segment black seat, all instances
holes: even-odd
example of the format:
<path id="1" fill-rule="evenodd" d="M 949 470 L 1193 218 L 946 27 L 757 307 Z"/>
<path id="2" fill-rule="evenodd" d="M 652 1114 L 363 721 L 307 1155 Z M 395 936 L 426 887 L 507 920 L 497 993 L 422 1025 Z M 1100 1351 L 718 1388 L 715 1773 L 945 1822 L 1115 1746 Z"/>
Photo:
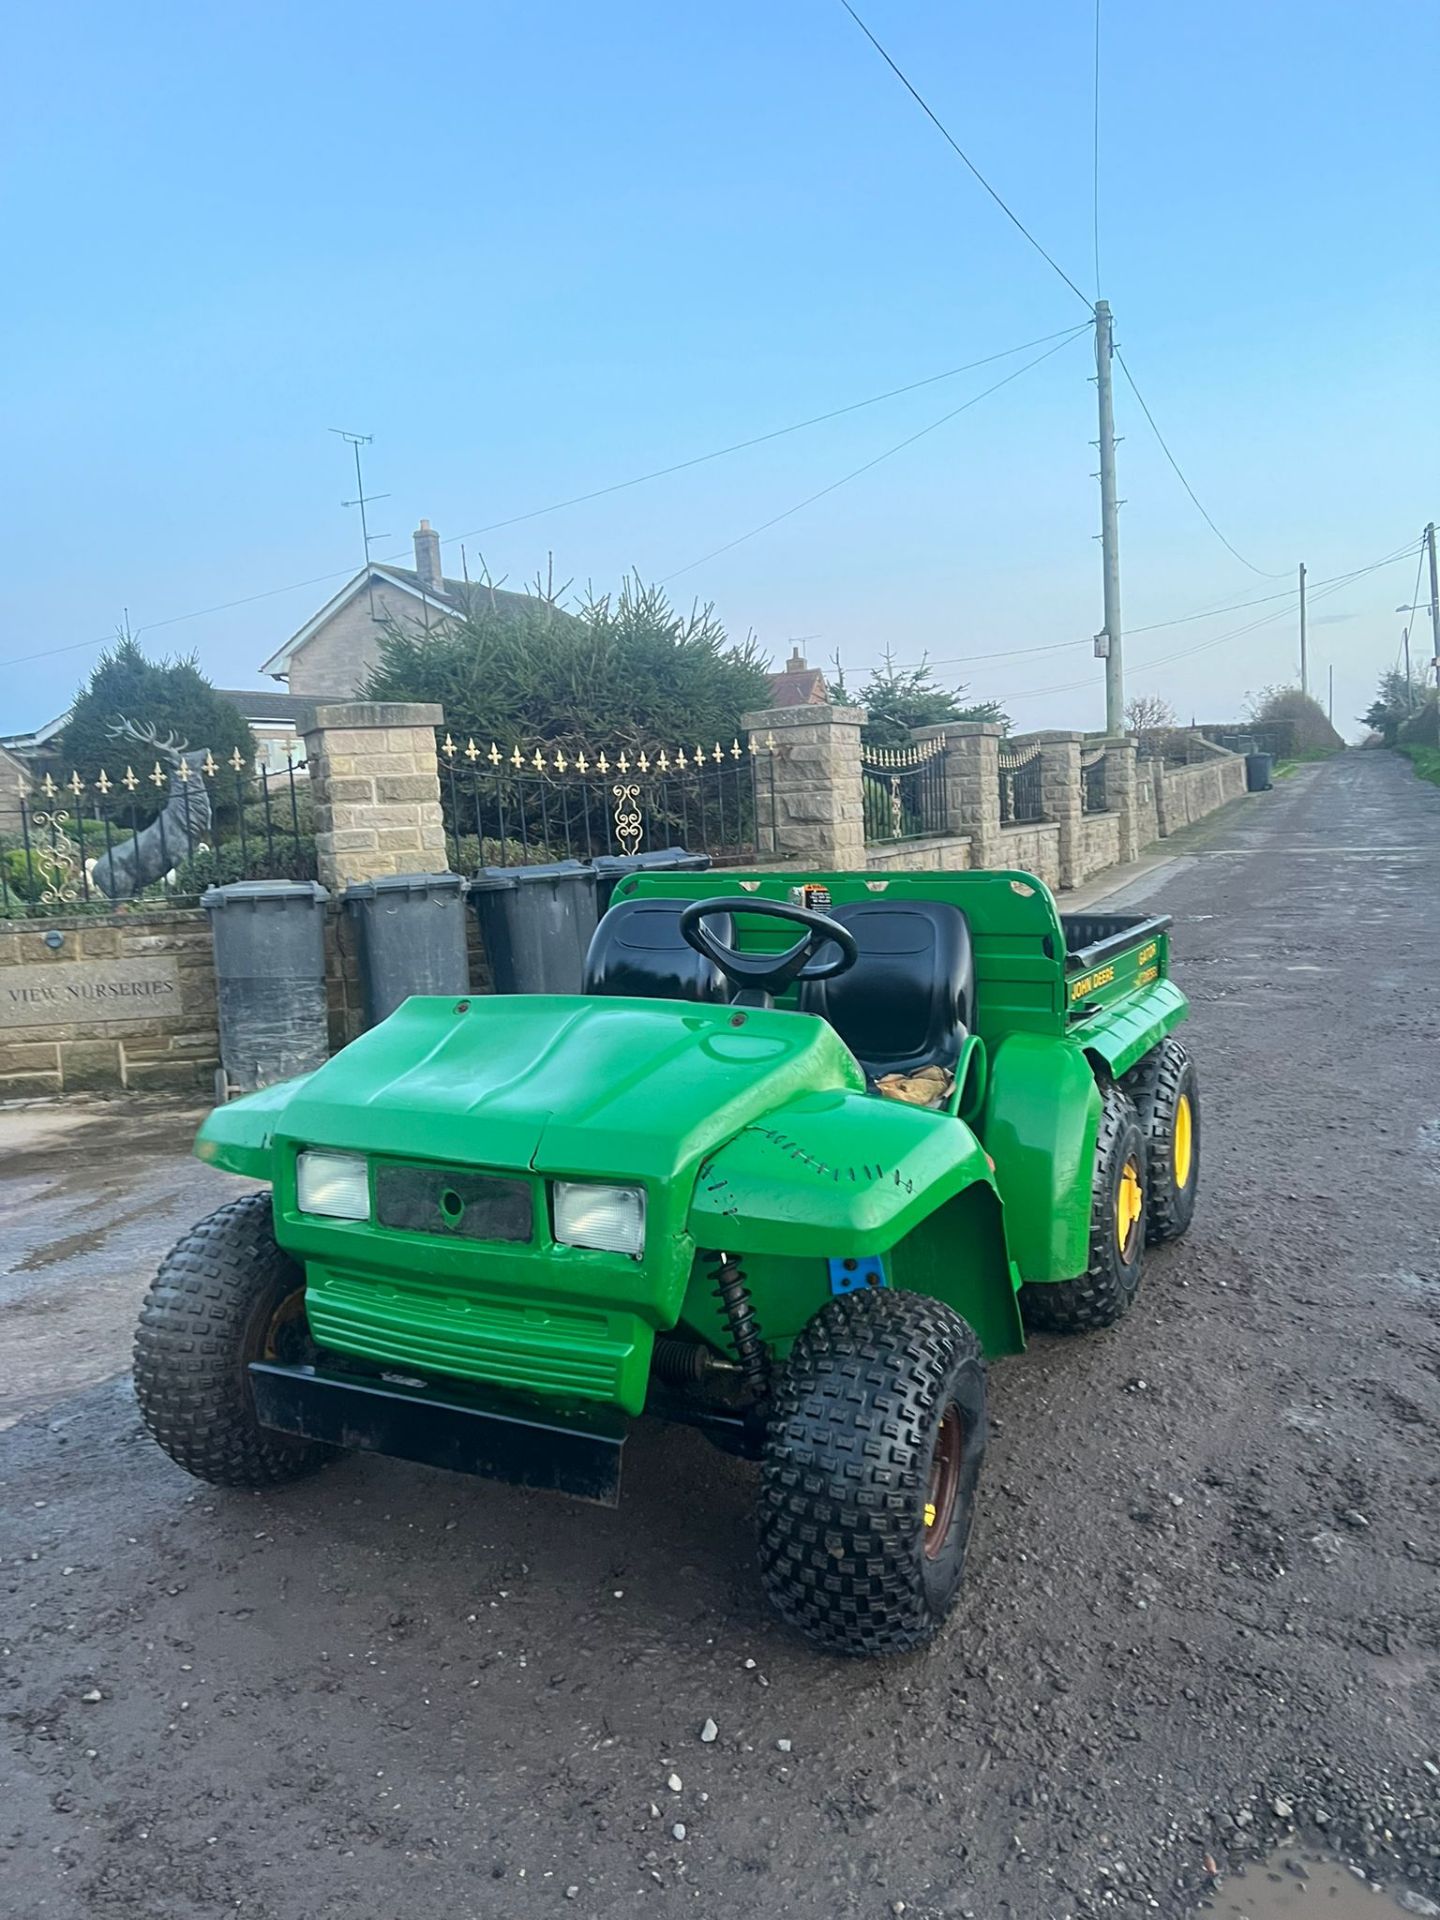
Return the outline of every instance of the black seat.
<path id="1" fill-rule="evenodd" d="M 633 899 L 615 904 L 601 917 L 588 950 L 581 991 L 587 994 L 687 1000 L 702 1003 L 728 1003 L 732 989 L 717 966 L 691 948 L 679 933 L 679 915 L 691 902 L 683 899 Z M 705 923 L 726 946 L 733 942 L 733 924 L 729 913 L 706 914 Z"/>
<path id="2" fill-rule="evenodd" d="M 932 1064 L 953 1068 L 973 1021 L 974 975 L 970 933 L 964 914 L 948 903 L 919 900 L 874 900 L 831 908 L 832 915 L 856 937 L 860 957 L 848 973 L 800 987 L 800 1009 L 822 1016 L 836 1029 L 872 1082 L 891 1072 L 910 1074 Z"/>

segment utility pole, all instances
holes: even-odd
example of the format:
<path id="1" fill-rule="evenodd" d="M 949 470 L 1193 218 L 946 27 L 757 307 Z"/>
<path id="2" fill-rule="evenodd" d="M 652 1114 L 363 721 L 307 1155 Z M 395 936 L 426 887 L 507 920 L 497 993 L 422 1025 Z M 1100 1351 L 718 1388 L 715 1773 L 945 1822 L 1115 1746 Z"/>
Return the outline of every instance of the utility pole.
<path id="1" fill-rule="evenodd" d="M 1328 669 L 1328 694 L 1327 717 L 1333 727 L 1333 703 L 1334 699 L 1333 690 L 1333 662 Z"/>
<path id="2" fill-rule="evenodd" d="M 1402 631 L 1402 637 L 1406 691 L 1406 706 L 1409 711 L 1413 706 L 1413 690 L 1411 676 L 1411 660 L 1409 638 L 1409 624 Z"/>
<path id="3" fill-rule="evenodd" d="M 1299 567 L 1299 631 L 1301 694 L 1308 694 L 1307 626 L 1306 621 L 1306 567 L 1302 562 Z"/>
<path id="4" fill-rule="evenodd" d="M 1102 528 L 1103 598 L 1105 653 L 1106 735 L 1113 738 L 1124 733 L 1124 692 L 1118 527 L 1112 375 L 1113 335 L 1109 302 L 1101 299 L 1095 303 L 1096 350 Z"/>
<path id="5" fill-rule="evenodd" d="M 1432 629 L 1433 663 L 1440 683 L 1440 578 L 1437 573 L 1436 527 L 1432 521 L 1425 529 L 1425 539 L 1428 550 L 1430 593 L 1430 610 Z"/>

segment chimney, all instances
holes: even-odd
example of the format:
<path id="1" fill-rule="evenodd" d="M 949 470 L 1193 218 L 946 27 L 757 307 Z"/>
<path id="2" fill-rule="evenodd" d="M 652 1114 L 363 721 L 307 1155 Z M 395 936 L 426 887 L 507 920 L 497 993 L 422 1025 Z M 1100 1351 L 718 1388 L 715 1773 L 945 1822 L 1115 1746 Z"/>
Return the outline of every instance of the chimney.
<path id="1" fill-rule="evenodd" d="M 445 591 L 441 564 L 439 535 L 430 527 L 429 519 L 422 519 L 413 536 L 416 571 L 423 590 L 442 597 Z"/>
<path id="2" fill-rule="evenodd" d="M 798 645 L 792 644 L 792 653 L 785 670 L 788 674 L 807 671 L 807 662 L 799 650 Z"/>

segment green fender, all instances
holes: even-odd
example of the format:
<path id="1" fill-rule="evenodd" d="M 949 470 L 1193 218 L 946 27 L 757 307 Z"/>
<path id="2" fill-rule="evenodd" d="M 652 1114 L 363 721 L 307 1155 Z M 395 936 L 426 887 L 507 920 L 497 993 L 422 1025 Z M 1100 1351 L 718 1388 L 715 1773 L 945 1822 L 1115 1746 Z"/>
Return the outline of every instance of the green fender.
<path id="1" fill-rule="evenodd" d="M 994 1049 L 981 1133 L 994 1160 L 998 1186 L 1006 1197 L 1006 1222 L 1010 1253 L 1024 1281 L 1055 1281 L 1083 1274 L 1087 1264 L 1093 1165 L 1100 1104 L 1092 1063 L 1078 1045 L 1022 1032 L 1009 1035 Z"/>
<path id="2" fill-rule="evenodd" d="M 1184 994 L 1167 979 L 1162 979 L 1070 1028 L 1070 1038 L 1086 1052 L 1104 1064 L 1113 1078 L 1120 1078 L 1188 1016 L 1188 1003 Z"/>
<path id="3" fill-rule="evenodd" d="M 802 1093 L 744 1130 L 706 1159 L 699 1172 L 687 1226 L 697 1248 L 724 1250 L 739 1258 L 764 1339 L 781 1352 L 831 1294 L 830 1260 L 881 1256 L 888 1283 L 933 1295 L 952 1305 L 973 1325 L 989 1353 L 1019 1352 L 1023 1345 L 1002 1209 L 985 1152 L 966 1123 L 952 1116 L 849 1090 Z M 709 1267 L 698 1261 L 680 1314 L 683 1329 L 727 1351 L 730 1343 Z"/>
<path id="4" fill-rule="evenodd" d="M 273 1180 L 274 1171 L 273 1145 L 277 1126 L 291 1097 L 314 1076 L 308 1073 L 263 1088 L 214 1109 L 200 1127 L 193 1150 L 197 1158 L 224 1171 L 260 1180 Z"/>

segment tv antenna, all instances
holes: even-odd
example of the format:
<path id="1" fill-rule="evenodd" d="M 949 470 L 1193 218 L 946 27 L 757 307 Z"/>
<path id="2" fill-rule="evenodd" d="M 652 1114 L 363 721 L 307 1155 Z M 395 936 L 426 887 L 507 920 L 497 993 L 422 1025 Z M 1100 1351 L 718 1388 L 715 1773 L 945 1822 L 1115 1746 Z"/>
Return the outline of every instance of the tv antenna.
<path id="1" fill-rule="evenodd" d="M 376 619 L 374 600 L 373 579 L 371 575 L 371 540 L 390 538 L 388 534 L 370 534 L 366 506 L 372 502 L 389 498 L 389 494 L 367 495 L 364 486 L 360 448 L 373 443 L 373 436 L 353 433 L 345 430 L 331 428 L 331 432 L 342 438 L 353 450 L 357 487 L 356 499 L 340 502 L 345 508 L 358 507 L 360 514 L 370 618 Z"/>

